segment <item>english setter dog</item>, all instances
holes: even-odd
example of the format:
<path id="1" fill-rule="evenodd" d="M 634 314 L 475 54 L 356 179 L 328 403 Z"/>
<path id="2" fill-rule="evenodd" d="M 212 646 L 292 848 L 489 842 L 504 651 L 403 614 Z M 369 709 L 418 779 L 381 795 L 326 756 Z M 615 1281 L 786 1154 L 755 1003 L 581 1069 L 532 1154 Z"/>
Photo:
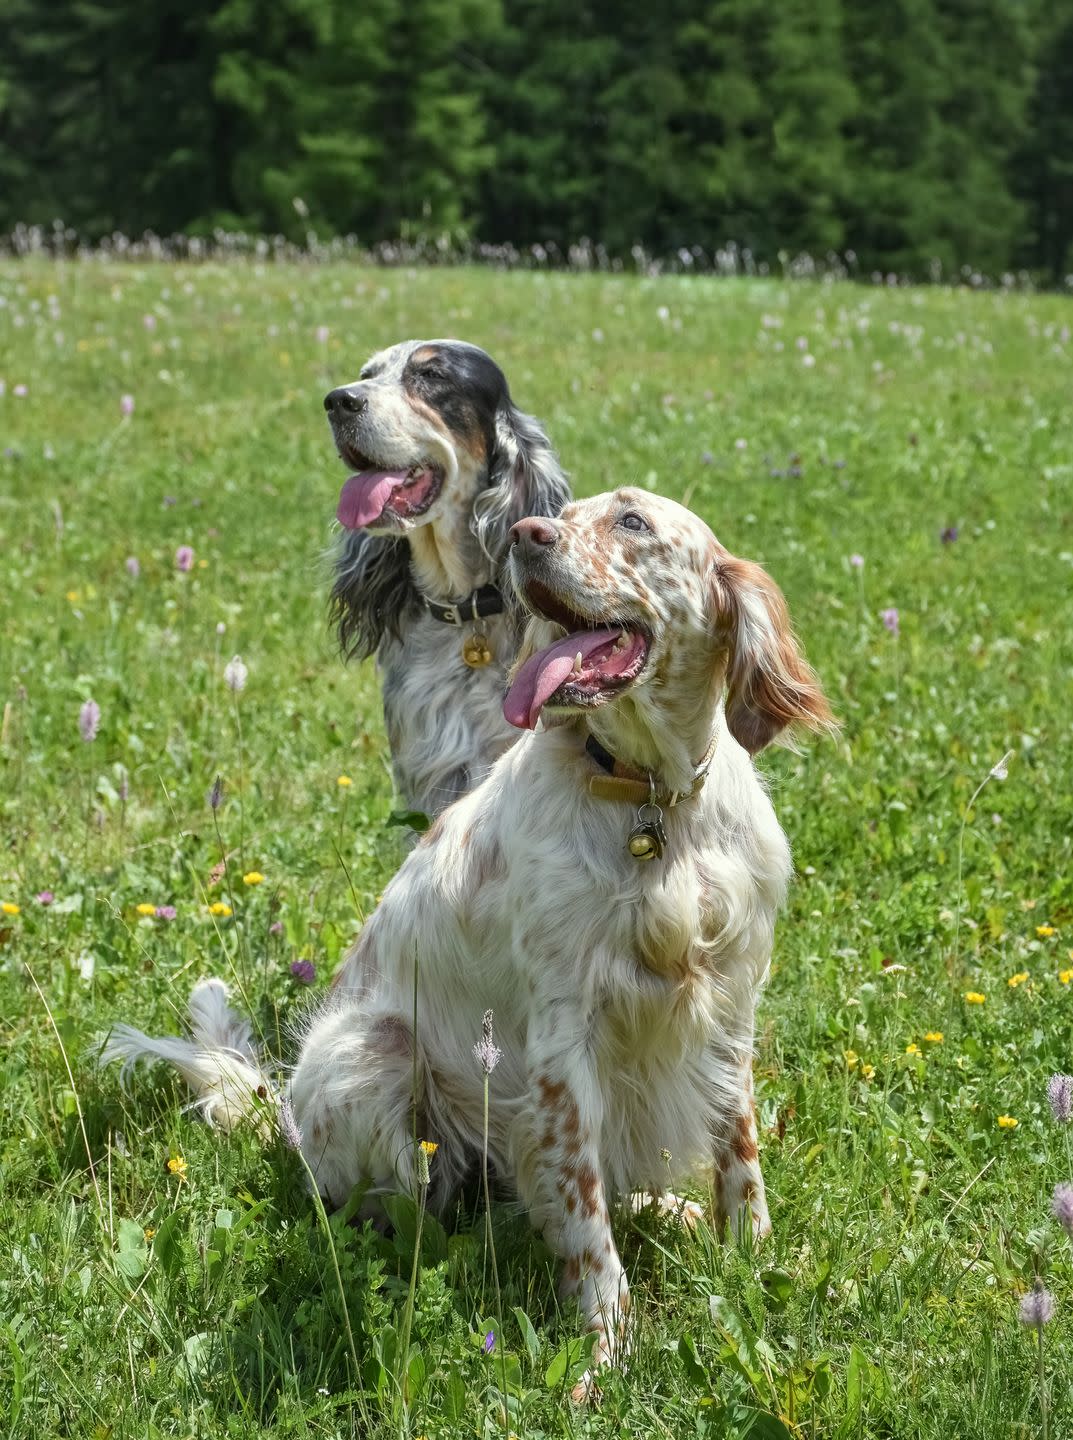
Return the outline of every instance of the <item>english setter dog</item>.
<path id="1" fill-rule="evenodd" d="M 497 1175 L 512 1184 L 562 1265 L 564 1289 L 578 1297 L 585 1325 L 595 1336 L 592 1365 L 574 1395 L 588 1395 L 596 1369 L 626 1354 L 629 1296 L 608 1207 L 635 1192 L 650 1192 L 674 1209 L 666 1184 L 703 1184 L 714 1197 L 716 1224 L 771 1230 L 758 1156 L 751 1073 L 754 1009 L 769 967 L 775 920 L 791 870 L 788 844 L 750 758 L 788 727 L 834 729 L 828 705 L 792 634 L 782 593 L 761 567 L 728 554 L 701 519 L 669 500 L 632 488 L 567 505 L 558 519 L 525 518 L 512 527 L 511 577 L 532 618 L 503 710 L 526 735 L 500 758 L 485 781 L 440 815 L 387 887 L 305 1036 L 286 1100 L 319 1189 L 337 1207 L 361 1183 L 375 1197 L 429 1181 L 429 1203 L 441 1208 L 482 1154 L 484 1068 L 490 1070 L 489 1156 Z M 194 993 L 195 1040 L 156 1042 L 126 1028 L 113 1037 L 112 1057 L 176 1059 L 210 1117 L 230 1128 L 268 1082 L 220 981 L 204 981 Z M 428 1172 L 411 1142 L 416 1134 L 439 1145 Z M 494 1011 L 500 1056 L 489 1035 L 474 1049 L 486 1010 Z"/>
<path id="2" fill-rule="evenodd" d="M 434 816 L 483 777 L 516 736 L 502 716 L 501 700 L 520 637 L 519 611 L 503 593 L 509 528 L 523 516 L 555 516 L 570 497 L 568 484 L 540 424 L 514 407 L 504 373 L 482 349 L 456 340 L 399 343 L 367 360 L 356 382 L 331 390 L 324 401 L 338 453 L 353 472 L 340 493 L 337 516 L 345 532 L 336 559 L 333 608 L 344 650 L 353 657 L 377 656 L 382 679 L 384 712 L 396 785 L 405 806 Z"/>

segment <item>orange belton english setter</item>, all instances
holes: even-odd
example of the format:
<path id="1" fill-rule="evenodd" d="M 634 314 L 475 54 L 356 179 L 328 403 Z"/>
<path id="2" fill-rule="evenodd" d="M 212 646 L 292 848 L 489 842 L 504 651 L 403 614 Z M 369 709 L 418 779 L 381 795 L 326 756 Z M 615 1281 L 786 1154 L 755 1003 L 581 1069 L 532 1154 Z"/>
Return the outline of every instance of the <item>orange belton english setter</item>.
<path id="1" fill-rule="evenodd" d="M 510 1180 L 562 1265 L 565 1287 L 578 1296 L 586 1325 L 596 1336 L 592 1370 L 624 1353 L 629 1294 L 608 1211 L 614 1198 L 698 1180 L 711 1183 L 721 1222 L 771 1229 L 758 1159 L 751 1077 L 754 1008 L 769 966 L 776 915 L 791 871 L 788 845 L 750 757 L 787 727 L 834 728 L 826 700 L 794 641 L 781 591 L 758 565 L 730 556 L 700 519 L 670 500 L 626 489 L 566 506 L 559 519 L 523 519 L 512 528 L 511 576 L 532 617 L 504 708 L 510 723 L 529 732 L 500 758 L 483 783 L 444 812 L 397 872 L 338 976 L 328 1004 L 312 1021 L 289 1085 L 289 1102 L 309 1165 L 329 1202 L 340 1206 L 359 1182 L 376 1194 L 414 1187 L 413 1127 L 439 1147 L 431 1165 L 430 1203 L 442 1205 L 481 1154 L 483 1073 L 472 1052 L 486 1010 L 494 1010 L 502 1057 L 491 1075 L 490 1154 L 497 1176 Z M 196 990 L 195 1042 L 154 1042 L 127 1030 L 114 1037 L 112 1054 L 176 1059 L 214 1118 L 232 1124 L 264 1076 L 219 981 Z M 575 1393 L 590 1392 L 592 1371 Z"/>

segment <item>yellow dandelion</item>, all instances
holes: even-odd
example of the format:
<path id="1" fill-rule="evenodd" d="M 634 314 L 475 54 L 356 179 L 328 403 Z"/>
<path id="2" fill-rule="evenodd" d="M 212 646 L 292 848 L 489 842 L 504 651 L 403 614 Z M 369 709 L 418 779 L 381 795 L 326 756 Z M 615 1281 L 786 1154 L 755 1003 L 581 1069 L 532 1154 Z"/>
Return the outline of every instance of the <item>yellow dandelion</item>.
<path id="1" fill-rule="evenodd" d="M 982 993 L 974 991 L 965 992 L 963 998 L 967 1004 L 981 1005 L 986 1002 L 986 996 Z"/>
<path id="2" fill-rule="evenodd" d="M 1001 1115 L 997 1117 L 997 1124 L 1000 1129 L 1013 1129 L 1017 1127 L 1019 1122 L 1016 1118 L 1008 1115 Z"/>
<path id="3" fill-rule="evenodd" d="M 243 883 L 249 886 L 256 886 L 262 884 L 265 878 L 261 872 L 257 871 L 250 871 L 243 875 Z"/>
<path id="4" fill-rule="evenodd" d="M 423 1139 L 420 1143 L 420 1148 L 424 1155 L 429 1158 L 433 1157 L 439 1148 L 438 1142 L 431 1142 Z"/>
<path id="5" fill-rule="evenodd" d="M 70 604 L 77 604 L 81 598 L 80 591 L 72 589 L 66 592 L 66 596 L 65 597 Z"/>
<path id="6" fill-rule="evenodd" d="M 875 1074 L 875 1066 L 866 1063 L 861 1066 L 860 1074 L 866 1080 L 871 1080 Z"/>
<path id="7" fill-rule="evenodd" d="M 905 1054 L 912 1056 L 920 1056 L 922 1052 L 917 1044 L 912 1041 L 906 1048 Z"/>
<path id="8" fill-rule="evenodd" d="M 1059 972 L 1057 977 L 1062 985 L 1068 986 L 1073 978 L 1073 969 L 1066 969 Z"/>
<path id="9" fill-rule="evenodd" d="M 923 1037 L 926 1043 L 937 1044 L 942 1043 L 944 1039 L 944 1034 L 940 1031 L 932 1031 L 926 1033 Z"/>
<path id="10" fill-rule="evenodd" d="M 140 903 L 135 908 L 137 914 L 144 916 L 154 916 L 156 909 L 155 905 L 148 903 Z"/>
<path id="11" fill-rule="evenodd" d="M 344 788 L 348 788 L 352 786 L 353 782 L 349 776 L 343 774 L 337 777 L 337 786 Z"/>
<path id="12" fill-rule="evenodd" d="M 0 905 L 0 912 L 8 916 L 17 916 L 20 912 L 21 908 L 18 904 L 11 902 L 2 902 Z"/>
<path id="13" fill-rule="evenodd" d="M 208 906 L 208 913 L 213 916 L 226 917 L 232 915 L 232 909 L 228 904 L 222 901 L 217 901 Z"/>
<path id="14" fill-rule="evenodd" d="M 1029 972 L 1025 971 L 1020 971 L 1010 977 L 1007 982 L 1010 988 L 1015 988 L 1026 982 L 1029 978 Z"/>
<path id="15" fill-rule="evenodd" d="M 167 1169 L 169 1173 L 180 1178 L 185 1178 L 188 1168 L 187 1161 L 181 1156 L 170 1157 L 167 1163 Z"/>
<path id="16" fill-rule="evenodd" d="M 198 560 L 198 568 L 203 569 L 208 568 L 209 563 L 207 559 L 202 558 Z"/>
<path id="17" fill-rule="evenodd" d="M 848 1049 L 843 1052 L 846 1065 L 848 1069 L 852 1069 L 857 1066 L 859 1059 L 857 1052 L 851 1049 Z"/>
<path id="18" fill-rule="evenodd" d="M 154 1237 L 156 1233 L 155 1229 L 151 1227 L 145 1227 L 144 1232 L 144 1236 L 147 1242 L 151 1241 Z"/>
<path id="19" fill-rule="evenodd" d="M 1051 938 L 1056 932 L 1056 928 L 1048 924 L 1044 924 L 1036 926 L 1036 935 L 1041 938 Z"/>

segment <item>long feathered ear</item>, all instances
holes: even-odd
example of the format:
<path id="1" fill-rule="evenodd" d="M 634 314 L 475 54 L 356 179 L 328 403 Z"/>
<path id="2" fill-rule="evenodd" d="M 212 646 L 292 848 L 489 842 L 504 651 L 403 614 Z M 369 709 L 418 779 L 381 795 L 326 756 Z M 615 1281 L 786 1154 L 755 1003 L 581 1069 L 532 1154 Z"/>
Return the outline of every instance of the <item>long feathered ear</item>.
<path id="1" fill-rule="evenodd" d="M 752 755 L 795 726 L 817 732 L 836 733 L 838 728 L 819 681 L 802 654 L 792 630 L 786 603 L 778 586 L 760 565 L 725 554 L 714 565 L 715 612 L 728 637 L 729 655 L 727 675 L 726 721 L 731 734 Z"/>
<path id="2" fill-rule="evenodd" d="M 473 512 L 473 530 L 484 553 L 498 569 L 506 556 L 510 527 L 525 516 L 556 516 L 571 498 L 569 483 L 545 432 L 534 418 L 519 411 L 508 398 L 497 411 L 494 444 L 489 459 L 488 485 L 476 496 Z M 505 580 L 505 567 L 498 579 Z"/>
<path id="3" fill-rule="evenodd" d="M 330 602 L 330 619 L 337 628 L 340 644 L 347 657 L 363 659 L 374 654 L 387 633 L 399 638 L 401 618 L 418 597 L 411 577 L 409 545 L 404 539 L 371 535 L 363 530 L 348 530 L 343 532 L 335 557 L 333 585 Z"/>

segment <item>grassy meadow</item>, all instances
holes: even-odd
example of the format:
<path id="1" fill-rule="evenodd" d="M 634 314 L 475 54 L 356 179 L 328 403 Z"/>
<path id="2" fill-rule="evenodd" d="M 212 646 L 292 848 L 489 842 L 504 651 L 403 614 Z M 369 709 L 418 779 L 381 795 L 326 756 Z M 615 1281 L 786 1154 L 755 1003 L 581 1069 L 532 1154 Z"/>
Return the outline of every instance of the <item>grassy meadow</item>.
<path id="1" fill-rule="evenodd" d="M 1018 1322 L 1019 1299 L 1042 1274 L 1057 1304 L 1041 1339 L 1050 1436 L 1073 1434 L 1073 1248 L 1049 1212 L 1054 1184 L 1073 1177 L 1068 1139 L 1047 1105 L 1047 1077 L 1073 1065 L 1073 307 L 1060 297 L 795 282 L 301 266 L 122 264 L 0 263 L 0 1404 L 7 1437 L 604 1437 L 1028 1437 L 1043 1434 L 1037 1333 Z M 248 1132 L 220 1138 L 185 1110 L 185 1090 L 166 1071 L 140 1072 L 126 1090 L 94 1057 L 114 1019 L 173 1033 L 197 976 L 231 976 L 274 1056 L 293 1054 L 294 1021 L 323 988 L 401 857 L 374 667 L 342 665 L 325 622 L 325 552 L 342 471 L 320 403 L 375 348 L 409 335 L 468 337 L 500 359 L 519 405 L 543 418 L 581 495 L 638 483 L 691 503 L 733 551 L 762 561 L 777 579 L 844 726 L 843 739 L 761 758 L 798 866 L 760 1016 L 756 1077 L 773 1237 L 762 1250 L 624 1215 L 616 1222 L 639 1319 L 634 1360 L 584 1412 L 566 1398 L 584 1356 L 546 1251 L 508 1199 L 492 1207 L 502 1304 L 495 1298 L 479 1191 L 466 1194 L 445 1229 L 403 1207 L 392 1239 L 316 1217 L 293 1154 Z M 83 739 L 79 715 L 88 699 L 100 708 L 96 738 Z M 241 693 L 223 680 L 234 654 L 249 668 Z"/>

